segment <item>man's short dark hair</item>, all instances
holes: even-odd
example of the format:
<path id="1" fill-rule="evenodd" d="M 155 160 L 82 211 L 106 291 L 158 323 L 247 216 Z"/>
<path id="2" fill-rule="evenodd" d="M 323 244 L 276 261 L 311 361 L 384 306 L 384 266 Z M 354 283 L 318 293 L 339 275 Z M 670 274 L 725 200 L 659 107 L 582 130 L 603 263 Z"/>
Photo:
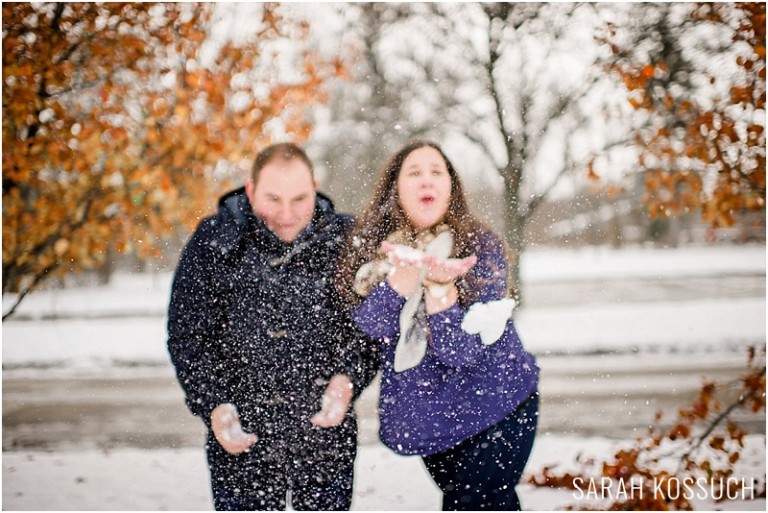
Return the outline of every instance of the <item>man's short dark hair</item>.
<path id="1" fill-rule="evenodd" d="M 294 158 L 298 158 L 307 165 L 312 176 L 314 176 L 313 164 L 303 149 L 292 143 L 278 143 L 269 146 L 262 150 L 257 156 L 254 162 L 251 175 L 252 183 L 256 184 L 260 173 L 263 168 L 272 161 L 280 159 L 288 162 Z"/>

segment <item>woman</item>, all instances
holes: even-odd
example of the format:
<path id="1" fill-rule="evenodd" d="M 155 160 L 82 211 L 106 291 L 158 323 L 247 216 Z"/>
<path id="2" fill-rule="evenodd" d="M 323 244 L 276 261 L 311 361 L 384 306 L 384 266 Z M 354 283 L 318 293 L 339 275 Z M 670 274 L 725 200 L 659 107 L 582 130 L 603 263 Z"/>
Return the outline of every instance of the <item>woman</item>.
<path id="1" fill-rule="evenodd" d="M 342 253 L 336 285 L 353 309 L 353 317 L 361 329 L 382 342 L 382 377 L 380 401 L 380 437 L 383 443 L 401 455 L 420 455 L 433 479 L 443 493 L 442 510 L 502 510 L 521 509 L 515 490 L 533 445 L 538 413 L 538 370 L 533 356 L 524 350 L 510 317 L 515 302 L 507 297 L 506 254 L 502 241 L 469 212 L 456 171 L 437 144 L 415 141 L 394 155 L 384 171 L 371 204 L 359 218 Z"/>

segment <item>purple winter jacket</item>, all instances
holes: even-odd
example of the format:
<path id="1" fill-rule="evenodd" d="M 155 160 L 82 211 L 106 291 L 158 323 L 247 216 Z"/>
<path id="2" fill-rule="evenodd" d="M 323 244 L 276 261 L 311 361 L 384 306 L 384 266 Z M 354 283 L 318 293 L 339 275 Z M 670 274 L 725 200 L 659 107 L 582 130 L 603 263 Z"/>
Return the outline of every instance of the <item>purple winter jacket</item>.
<path id="1" fill-rule="evenodd" d="M 539 371 L 534 356 L 525 351 L 511 319 L 507 323 L 504 335 L 495 343 L 484 347 L 478 334 L 470 335 L 462 330 L 461 324 L 467 309 L 457 303 L 447 310 L 428 316 L 429 340 L 426 355 L 417 366 L 398 373 L 393 368 L 395 350 L 399 336 L 399 314 L 406 300 L 391 288 L 386 280 L 376 287 L 353 313 L 354 320 L 364 332 L 381 341 L 382 380 L 379 406 L 380 414 L 380 440 L 397 453 L 407 455 L 427 455 L 444 451 L 499 422 L 536 391 Z M 495 235 L 488 233 L 479 243 L 476 252 L 478 261 L 470 271 L 483 283 L 478 301 L 487 302 L 504 298 L 506 291 L 506 261 L 502 245 Z"/>

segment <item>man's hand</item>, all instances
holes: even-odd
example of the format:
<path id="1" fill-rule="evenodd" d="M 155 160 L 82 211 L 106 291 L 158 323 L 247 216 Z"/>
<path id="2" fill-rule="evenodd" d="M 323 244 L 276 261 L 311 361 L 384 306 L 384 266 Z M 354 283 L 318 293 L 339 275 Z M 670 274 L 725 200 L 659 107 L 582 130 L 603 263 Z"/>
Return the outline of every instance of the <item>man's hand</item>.
<path id="1" fill-rule="evenodd" d="M 213 432 L 220 445 L 230 454 L 237 455 L 248 450 L 256 440 L 256 435 L 244 432 L 241 425 L 236 407 L 233 404 L 228 403 L 217 406 L 211 413 L 211 423 Z"/>
<path id="2" fill-rule="evenodd" d="M 353 385 L 348 377 L 342 374 L 337 374 L 332 377 L 322 397 L 322 410 L 313 416 L 310 420 L 314 425 L 325 428 L 329 428 L 339 425 L 343 420 L 351 402 L 353 391 Z"/>

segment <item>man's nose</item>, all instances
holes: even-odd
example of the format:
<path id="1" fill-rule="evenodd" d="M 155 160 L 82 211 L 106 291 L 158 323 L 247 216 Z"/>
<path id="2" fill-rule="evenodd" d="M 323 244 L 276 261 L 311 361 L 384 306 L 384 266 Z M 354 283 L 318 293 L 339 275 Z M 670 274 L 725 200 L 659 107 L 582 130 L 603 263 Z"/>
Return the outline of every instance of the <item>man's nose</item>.
<path id="1" fill-rule="evenodd" d="M 285 220 L 289 220 L 291 217 L 291 210 L 290 205 L 286 204 L 281 204 L 278 208 L 276 212 L 276 217 L 281 221 Z"/>

